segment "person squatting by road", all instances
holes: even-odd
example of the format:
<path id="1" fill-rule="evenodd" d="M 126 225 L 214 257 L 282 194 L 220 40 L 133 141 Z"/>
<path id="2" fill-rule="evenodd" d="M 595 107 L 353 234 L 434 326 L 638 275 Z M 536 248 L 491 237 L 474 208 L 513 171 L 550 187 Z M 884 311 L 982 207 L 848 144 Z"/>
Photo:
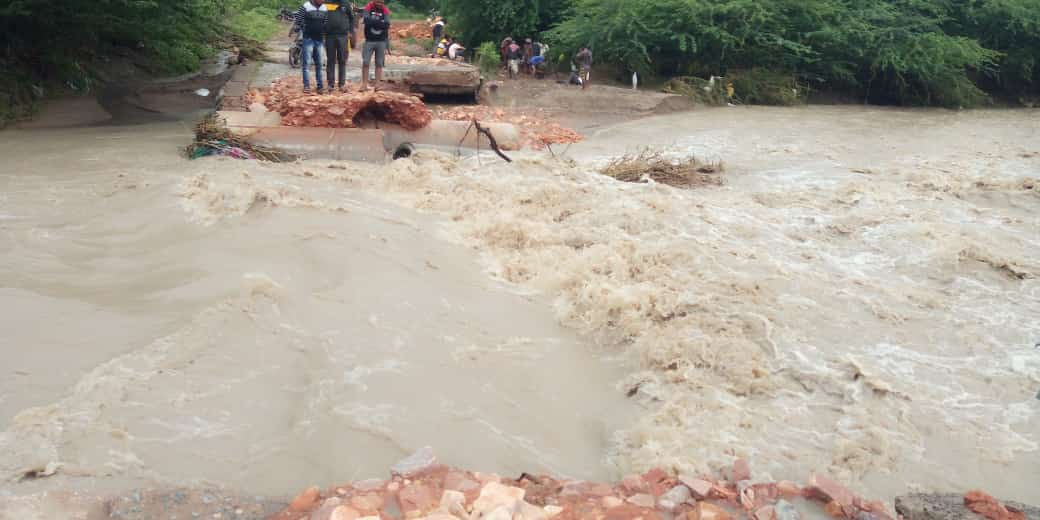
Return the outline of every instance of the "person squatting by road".
<path id="1" fill-rule="evenodd" d="M 464 55 L 466 48 L 458 41 L 453 38 L 450 38 L 450 44 L 448 50 L 448 58 L 451 60 L 464 60 Z"/>

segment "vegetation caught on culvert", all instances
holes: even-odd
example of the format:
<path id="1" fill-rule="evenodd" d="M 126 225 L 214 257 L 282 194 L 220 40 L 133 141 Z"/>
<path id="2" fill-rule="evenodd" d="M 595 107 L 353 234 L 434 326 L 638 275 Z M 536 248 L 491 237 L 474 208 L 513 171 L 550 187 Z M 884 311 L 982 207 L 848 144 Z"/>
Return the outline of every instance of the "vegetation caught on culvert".
<path id="1" fill-rule="evenodd" d="M 236 158 L 251 159 L 274 162 L 288 162 L 296 159 L 296 157 L 265 146 L 253 144 L 246 139 L 231 132 L 227 127 L 226 122 L 215 114 L 211 114 L 198 123 L 195 128 L 195 139 L 184 150 L 185 156 L 191 159 L 212 155 L 224 155 Z"/>

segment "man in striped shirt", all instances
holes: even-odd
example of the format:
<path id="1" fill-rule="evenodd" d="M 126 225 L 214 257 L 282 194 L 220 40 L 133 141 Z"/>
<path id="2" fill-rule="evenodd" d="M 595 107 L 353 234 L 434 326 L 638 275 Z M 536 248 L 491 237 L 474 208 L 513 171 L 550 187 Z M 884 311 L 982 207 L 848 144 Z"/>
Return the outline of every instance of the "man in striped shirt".
<path id="1" fill-rule="evenodd" d="M 323 75 L 323 62 L 324 40 L 328 11 L 323 0 L 306 0 L 295 14 L 293 27 L 290 32 L 290 38 L 294 33 L 302 31 L 302 64 L 301 62 L 303 84 L 305 93 L 310 93 L 309 71 L 311 58 L 314 62 L 317 94 L 324 94 Z"/>

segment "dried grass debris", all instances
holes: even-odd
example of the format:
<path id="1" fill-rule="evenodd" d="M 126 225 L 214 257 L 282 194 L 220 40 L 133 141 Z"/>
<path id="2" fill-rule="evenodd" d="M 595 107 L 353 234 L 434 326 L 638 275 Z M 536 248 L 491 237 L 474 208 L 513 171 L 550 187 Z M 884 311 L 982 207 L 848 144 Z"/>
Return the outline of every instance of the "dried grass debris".
<path id="1" fill-rule="evenodd" d="M 719 162 L 702 162 L 692 155 L 679 158 L 668 158 L 663 150 L 645 149 L 635 153 L 624 155 L 613 160 L 600 170 L 602 174 L 623 182 L 642 183 L 649 180 L 679 188 L 691 188 L 705 186 L 718 186 L 723 184 L 723 164 Z"/>

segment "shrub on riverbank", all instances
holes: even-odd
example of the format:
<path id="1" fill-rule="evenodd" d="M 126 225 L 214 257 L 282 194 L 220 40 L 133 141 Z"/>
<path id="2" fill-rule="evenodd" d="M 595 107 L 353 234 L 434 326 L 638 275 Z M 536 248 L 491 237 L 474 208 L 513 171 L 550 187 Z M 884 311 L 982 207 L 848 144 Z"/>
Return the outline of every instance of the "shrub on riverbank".
<path id="1" fill-rule="evenodd" d="M 738 102 L 748 104 L 792 106 L 804 103 L 806 99 L 807 89 L 798 83 L 797 79 L 793 74 L 758 68 L 746 70 L 731 70 L 729 75 L 724 78 L 725 82 L 732 85 L 734 96 Z"/>
<path id="2" fill-rule="evenodd" d="M 230 24 L 231 31 L 236 34 L 252 40 L 263 42 L 269 39 L 279 30 L 280 26 L 277 17 L 278 12 L 276 8 L 256 7 L 241 12 L 232 18 Z"/>
<path id="3" fill-rule="evenodd" d="M 482 73 L 488 77 L 493 77 L 498 71 L 501 65 L 501 54 L 498 45 L 493 42 L 484 42 L 479 47 L 477 54 L 477 63 Z"/>

